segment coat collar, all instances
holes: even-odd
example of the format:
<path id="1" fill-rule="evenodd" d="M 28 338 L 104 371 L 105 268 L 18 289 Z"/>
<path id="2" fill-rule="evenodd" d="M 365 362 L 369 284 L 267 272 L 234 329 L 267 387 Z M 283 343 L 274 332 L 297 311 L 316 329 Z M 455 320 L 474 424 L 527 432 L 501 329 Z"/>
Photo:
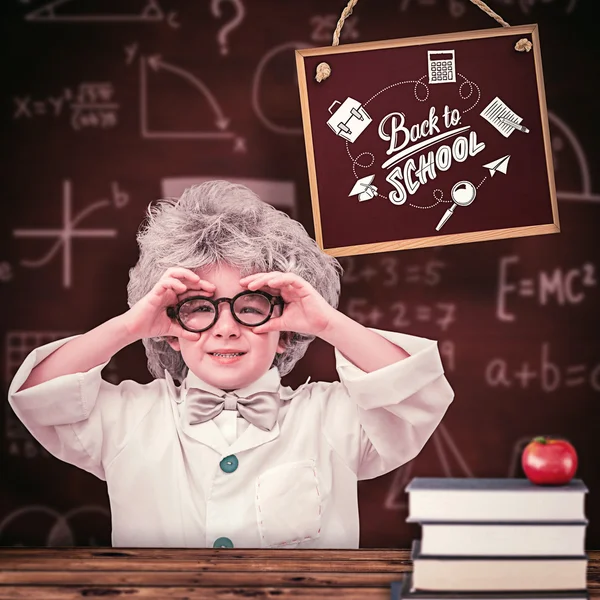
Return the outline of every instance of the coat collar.
<path id="1" fill-rule="evenodd" d="M 244 388 L 240 388 L 240 395 L 249 395 L 258 391 L 279 391 L 282 400 L 288 401 L 310 382 L 311 376 L 303 384 L 295 390 L 289 387 L 281 385 L 281 380 L 276 367 L 272 367 L 265 375 L 255 382 Z M 168 393 L 170 398 L 179 405 L 185 400 L 186 382 L 194 380 L 194 384 L 189 387 L 198 387 L 214 393 L 219 396 L 223 396 L 225 392 L 202 381 L 190 371 L 183 384 L 179 386 L 175 383 L 168 370 L 165 369 L 164 374 Z M 277 386 L 270 387 L 269 383 L 277 380 Z M 264 381 L 267 386 L 261 388 Z"/>
<path id="2" fill-rule="evenodd" d="M 213 420 L 191 426 L 186 420 L 185 401 L 188 389 L 196 388 L 213 393 L 222 398 L 226 392 L 209 384 L 198 377 L 190 370 L 179 391 L 178 399 L 181 404 L 181 427 L 186 434 L 199 442 L 208 446 L 223 456 L 243 452 L 267 443 L 277 438 L 280 433 L 280 426 L 277 422 L 271 431 L 264 431 L 250 424 L 242 434 L 230 446 Z M 239 396 L 244 397 L 260 391 L 273 392 L 279 392 L 283 400 L 289 400 L 293 394 L 293 389 L 281 387 L 281 379 L 277 368 L 273 367 L 250 385 L 234 390 Z"/>
<path id="3" fill-rule="evenodd" d="M 255 381 L 247 386 L 234 390 L 237 395 L 241 397 L 246 397 L 257 392 L 278 392 L 281 384 L 281 379 L 277 368 L 273 367 Z M 226 392 L 207 383 L 189 370 L 185 380 L 183 386 L 186 391 L 191 388 L 198 388 L 212 393 L 220 397 L 224 396 Z"/>
<path id="4" fill-rule="evenodd" d="M 177 385 L 174 381 L 171 375 L 167 369 L 165 369 L 164 372 L 167 391 L 170 399 L 179 405 L 182 401 L 182 397 L 181 395 L 182 387 Z"/>

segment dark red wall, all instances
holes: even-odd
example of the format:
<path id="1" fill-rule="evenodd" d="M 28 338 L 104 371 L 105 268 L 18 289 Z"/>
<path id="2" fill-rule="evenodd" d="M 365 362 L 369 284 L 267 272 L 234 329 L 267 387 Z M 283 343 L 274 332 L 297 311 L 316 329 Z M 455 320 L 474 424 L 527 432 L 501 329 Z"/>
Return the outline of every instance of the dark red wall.
<path id="1" fill-rule="evenodd" d="M 66 2 L 52 13 L 34 12 L 48 3 L 36 0 L 10 3 L 2 8 L 3 103 L 2 217 L 0 223 L 0 327 L 3 390 L 29 349 L 54 337 L 85 331 L 125 310 L 128 270 L 137 260 L 135 234 L 149 202 L 201 178 L 237 178 L 252 185 L 263 179 L 275 199 L 314 232 L 293 49 L 326 45 L 345 2 L 222 1 L 220 18 L 211 12 L 210 2 L 158 0 L 161 13 L 147 9 L 149 0 Z M 341 310 L 368 325 L 439 339 L 445 367 L 457 396 L 439 429 L 416 460 L 383 478 L 359 484 L 363 547 L 407 547 L 418 532 L 407 525 L 405 485 L 412 476 L 521 476 L 518 455 L 524 443 L 536 434 L 557 434 L 569 438 L 580 453 L 579 475 L 589 487 L 587 548 L 600 548 L 600 502 L 593 501 L 600 488 L 597 444 L 600 400 L 600 330 L 598 281 L 600 204 L 598 102 L 592 90 L 600 57 L 593 1 L 580 0 L 529 1 L 491 0 L 489 5 L 513 25 L 539 23 L 561 225 L 559 234 L 346 258 Z M 6 402 L 0 417 L 0 545 L 111 544 L 105 483 L 48 455 L 30 438 Z M 342 43 L 498 27 L 495 22 L 467 0 L 359 2 L 343 31 Z M 308 378 L 330 380 L 336 378 L 332 349 L 318 340 L 284 383 L 297 386 Z M 118 353 L 103 374 L 111 380 L 150 380 L 141 343 Z M 63 238 L 67 222 L 81 237 Z M 145 18 L 123 22 L 125 9 Z M 99 12 L 113 16 L 111 21 L 94 21 Z"/>

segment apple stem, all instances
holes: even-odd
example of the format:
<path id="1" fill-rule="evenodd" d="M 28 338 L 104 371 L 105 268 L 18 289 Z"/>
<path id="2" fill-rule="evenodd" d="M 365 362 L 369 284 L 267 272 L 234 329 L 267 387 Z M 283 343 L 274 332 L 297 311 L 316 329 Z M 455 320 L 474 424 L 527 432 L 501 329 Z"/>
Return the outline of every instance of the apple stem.
<path id="1" fill-rule="evenodd" d="M 547 438 L 544 436 L 538 436 L 534 438 L 533 441 L 538 443 L 545 444 L 547 443 Z"/>

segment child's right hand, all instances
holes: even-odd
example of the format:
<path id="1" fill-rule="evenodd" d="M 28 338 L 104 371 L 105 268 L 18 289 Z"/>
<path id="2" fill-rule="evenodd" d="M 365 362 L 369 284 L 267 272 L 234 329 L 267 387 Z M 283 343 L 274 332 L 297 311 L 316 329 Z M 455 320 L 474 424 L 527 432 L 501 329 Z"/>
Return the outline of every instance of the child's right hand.
<path id="1" fill-rule="evenodd" d="M 191 270 L 181 267 L 172 267 L 167 269 L 149 293 L 132 306 L 124 316 L 127 329 L 137 339 L 154 337 L 173 336 L 194 341 L 199 340 L 200 334 L 187 331 L 180 326 L 176 319 L 171 319 L 166 312 L 167 307 L 176 305 L 179 301 L 178 296 L 188 290 L 203 291 L 208 295 L 214 293 L 215 288 L 214 284 L 202 279 Z"/>

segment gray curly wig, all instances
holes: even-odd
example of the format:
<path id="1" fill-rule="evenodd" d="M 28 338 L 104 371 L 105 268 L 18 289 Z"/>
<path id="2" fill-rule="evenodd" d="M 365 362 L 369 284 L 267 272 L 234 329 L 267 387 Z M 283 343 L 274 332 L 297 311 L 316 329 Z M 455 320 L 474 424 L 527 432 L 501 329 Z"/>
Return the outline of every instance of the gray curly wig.
<path id="1" fill-rule="evenodd" d="M 140 250 L 138 262 L 129 272 L 128 303 L 131 307 L 151 290 L 167 268 L 175 266 L 198 269 L 224 264 L 239 269 L 242 277 L 257 272 L 281 271 L 295 273 L 311 284 L 332 307 L 338 306 L 342 268 L 337 260 L 323 252 L 301 224 L 262 200 L 245 186 L 224 181 L 211 181 L 187 188 L 179 199 L 171 198 L 158 201 L 148 206 L 146 218 L 136 235 Z M 149 372 L 157 378 L 162 378 L 166 369 L 175 380 L 182 382 L 189 371 L 180 353 L 171 348 L 165 338 L 147 338 L 142 340 L 146 351 Z M 272 365 L 277 367 L 281 376 L 287 374 L 302 357 L 315 337 L 292 332 L 285 332 L 286 350 L 281 354 L 276 354 Z"/>

